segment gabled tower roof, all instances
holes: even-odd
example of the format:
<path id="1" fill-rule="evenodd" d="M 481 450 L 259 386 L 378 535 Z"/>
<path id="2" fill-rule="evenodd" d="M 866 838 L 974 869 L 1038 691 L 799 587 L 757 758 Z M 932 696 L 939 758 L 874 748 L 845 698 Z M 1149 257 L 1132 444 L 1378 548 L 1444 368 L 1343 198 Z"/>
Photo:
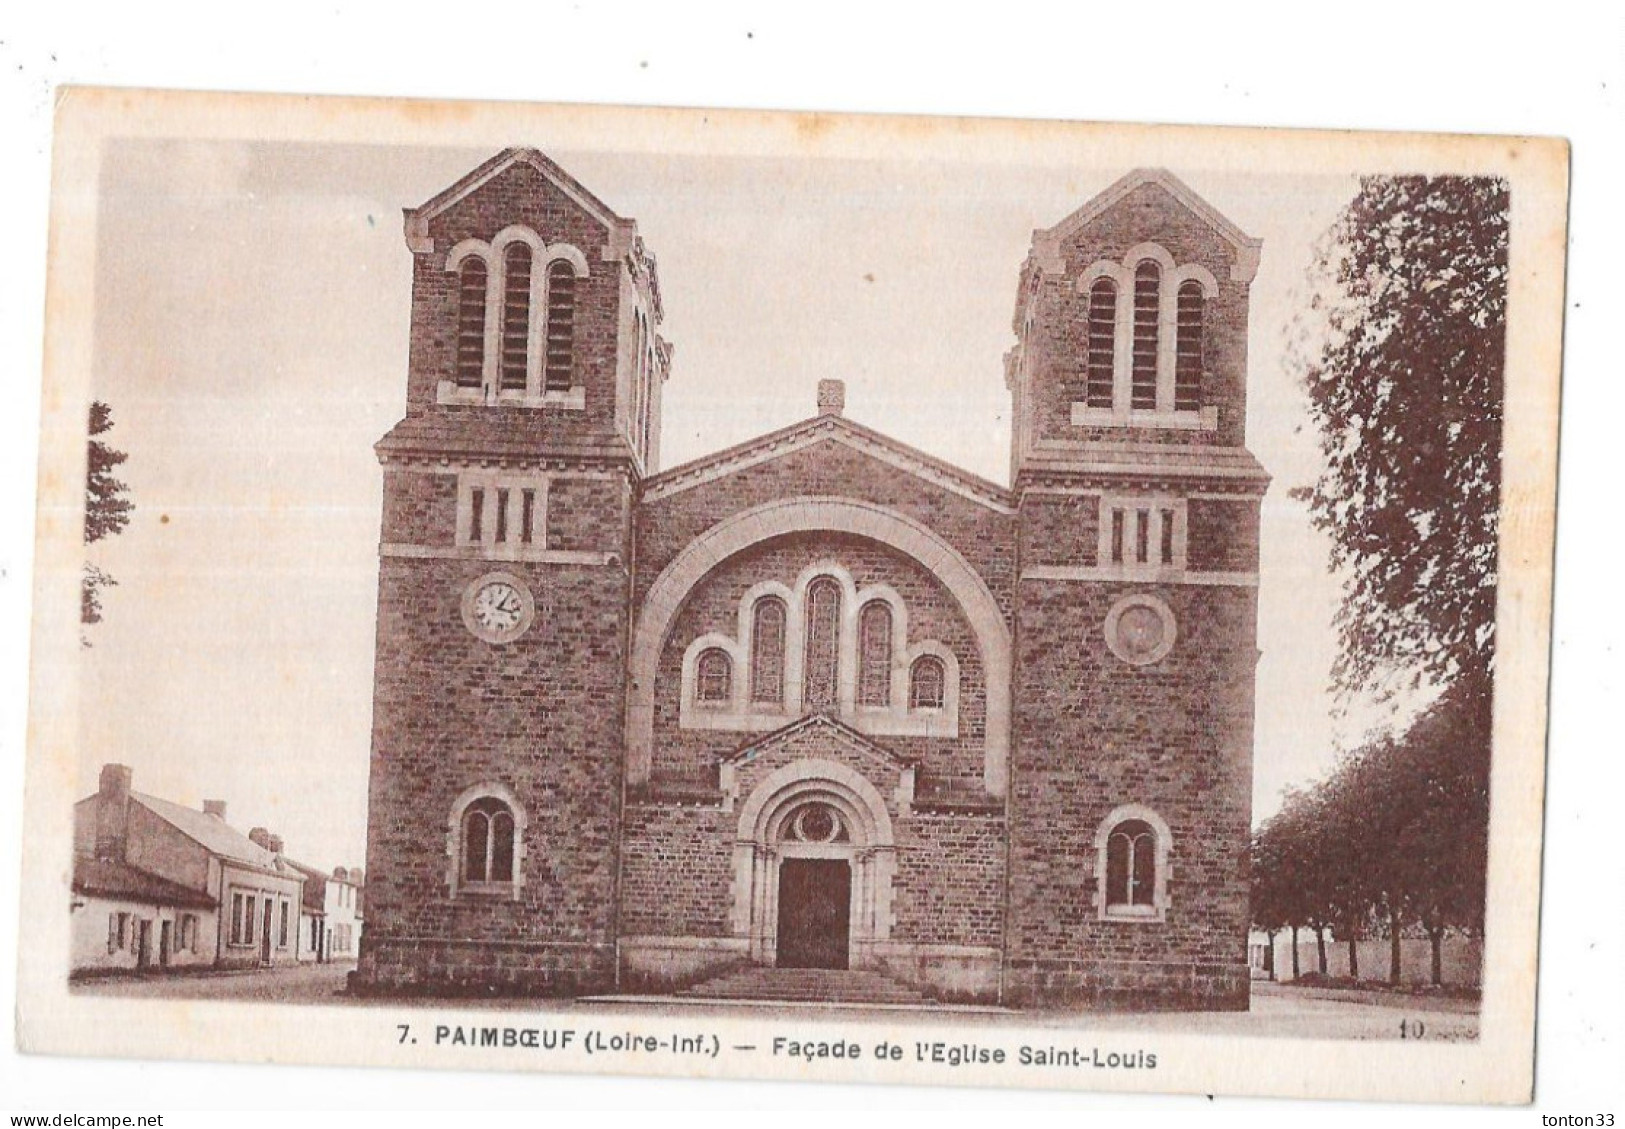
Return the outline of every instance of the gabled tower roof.
<path id="1" fill-rule="evenodd" d="M 1118 203 L 1136 189 L 1145 185 L 1155 185 L 1165 190 L 1186 209 L 1235 249 L 1236 258 L 1232 276 L 1236 281 L 1250 282 L 1258 269 L 1262 240 L 1248 235 L 1204 200 L 1186 184 L 1166 169 L 1143 168 L 1134 170 L 1122 177 L 1051 228 L 1035 230 L 1033 241 L 1033 256 L 1046 271 L 1060 272 L 1061 246 L 1072 236 Z"/>

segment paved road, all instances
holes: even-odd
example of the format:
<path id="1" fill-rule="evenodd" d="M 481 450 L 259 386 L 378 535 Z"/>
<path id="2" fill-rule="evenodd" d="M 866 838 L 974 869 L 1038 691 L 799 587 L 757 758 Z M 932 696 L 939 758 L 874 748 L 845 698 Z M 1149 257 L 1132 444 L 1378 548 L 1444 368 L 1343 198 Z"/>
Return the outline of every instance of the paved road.
<path id="1" fill-rule="evenodd" d="M 1311 991 L 1255 982 L 1251 1010 L 1244 1013 L 965 1013 L 886 1010 L 860 1006 L 837 1008 L 749 1008 L 710 1002 L 694 1004 L 665 1001 L 603 1003 L 521 1000 L 363 1000 L 343 994 L 351 963 L 281 969 L 153 977 L 121 977 L 78 984 L 76 993 L 131 998 L 208 999 L 444 1010 L 505 1009 L 559 1013 L 709 1015 L 773 1014 L 826 1022 L 836 1018 L 860 1021 L 1036 1027 L 1297 1038 L 1352 1039 L 1399 1039 L 1401 1020 L 1414 1032 L 1419 1020 L 1427 1040 L 1459 1041 L 1477 1038 L 1477 1010 L 1462 1001 L 1372 999 L 1373 993 L 1351 993 L 1345 998 L 1324 990 Z"/>

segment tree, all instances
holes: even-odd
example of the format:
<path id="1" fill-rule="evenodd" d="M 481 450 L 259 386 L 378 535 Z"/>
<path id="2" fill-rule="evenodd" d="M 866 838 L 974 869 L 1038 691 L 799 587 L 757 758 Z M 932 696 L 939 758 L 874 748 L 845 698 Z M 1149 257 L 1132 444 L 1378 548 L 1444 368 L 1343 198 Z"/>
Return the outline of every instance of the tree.
<path id="1" fill-rule="evenodd" d="M 112 429 L 113 423 L 110 406 L 97 400 L 90 406 L 84 538 L 87 545 L 96 543 L 123 530 L 127 526 L 135 505 L 128 497 L 128 486 L 114 475 L 115 469 L 127 459 L 127 453 L 112 448 L 98 438 Z M 90 625 L 101 621 L 101 591 L 118 583 L 112 576 L 88 560 L 84 567 L 82 583 L 82 623 Z"/>
<path id="2" fill-rule="evenodd" d="M 1492 670 L 1503 399 L 1509 189 L 1504 180 L 1465 177 L 1368 176 L 1319 246 L 1309 313 L 1299 321 L 1302 372 L 1325 466 L 1316 484 L 1293 494 L 1309 504 L 1314 525 L 1332 537 L 1332 567 L 1345 578 L 1345 598 L 1337 617 L 1340 651 L 1333 677 L 1345 699 L 1361 692 L 1392 693 L 1395 681 L 1443 686 L 1470 669 Z"/>

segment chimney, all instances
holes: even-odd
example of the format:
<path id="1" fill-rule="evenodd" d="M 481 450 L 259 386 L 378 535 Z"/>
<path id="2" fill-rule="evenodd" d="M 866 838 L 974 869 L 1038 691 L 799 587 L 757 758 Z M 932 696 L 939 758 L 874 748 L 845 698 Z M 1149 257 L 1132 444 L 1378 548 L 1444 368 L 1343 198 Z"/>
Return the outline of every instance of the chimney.
<path id="1" fill-rule="evenodd" d="M 203 814 L 213 816 L 224 822 L 226 816 L 226 802 L 222 800 L 205 800 L 202 805 Z"/>
<path id="2" fill-rule="evenodd" d="M 359 887 L 363 885 L 364 874 L 362 868 L 353 868 L 350 872 L 350 882 Z"/>
<path id="3" fill-rule="evenodd" d="M 282 837 L 277 835 L 267 835 L 267 849 L 276 854 L 281 855 L 284 850 L 284 841 Z"/>
<path id="4" fill-rule="evenodd" d="M 103 766 L 100 772 L 96 821 L 95 856 L 100 859 L 123 860 L 126 856 L 128 837 L 129 804 L 133 773 L 131 767 L 110 763 Z"/>
<path id="5" fill-rule="evenodd" d="M 263 849 L 270 851 L 272 837 L 265 827 L 256 827 L 250 830 L 248 837 L 250 841 Z"/>
<path id="6" fill-rule="evenodd" d="M 341 881 L 348 881 L 348 874 L 347 869 L 341 866 L 333 869 L 333 879 Z"/>
<path id="7" fill-rule="evenodd" d="M 819 381 L 817 389 L 817 407 L 819 415 L 843 416 L 844 411 L 845 394 L 844 381 L 837 379 L 824 379 Z"/>

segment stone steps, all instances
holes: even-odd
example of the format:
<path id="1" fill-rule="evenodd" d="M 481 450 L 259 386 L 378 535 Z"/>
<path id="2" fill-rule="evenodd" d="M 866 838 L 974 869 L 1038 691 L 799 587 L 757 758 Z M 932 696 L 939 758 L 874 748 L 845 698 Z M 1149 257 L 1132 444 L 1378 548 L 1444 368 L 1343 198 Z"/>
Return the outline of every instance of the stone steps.
<path id="1" fill-rule="evenodd" d="M 723 975 L 694 985 L 679 993 L 682 997 L 700 999 L 740 999 L 778 1001 L 790 1003 L 816 1003 L 926 1005 L 934 1002 L 921 993 L 881 973 L 870 971 L 754 967 Z"/>

